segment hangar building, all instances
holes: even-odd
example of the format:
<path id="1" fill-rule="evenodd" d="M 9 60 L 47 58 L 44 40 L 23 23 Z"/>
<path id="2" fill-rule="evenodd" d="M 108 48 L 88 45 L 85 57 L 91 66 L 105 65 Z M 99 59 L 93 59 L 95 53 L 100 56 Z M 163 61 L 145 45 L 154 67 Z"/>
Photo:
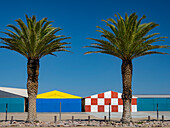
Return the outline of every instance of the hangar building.
<path id="1" fill-rule="evenodd" d="M 52 91 L 44 93 L 37 95 L 37 112 L 60 112 L 60 103 L 61 105 L 61 112 L 81 112 L 81 101 L 82 97 L 77 96 L 66 93 L 59 91 L 53 90 L 55 91 Z"/>
<path id="2" fill-rule="evenodd" d="M 170 111 L 170 95 L 133 95 L 137 97 L 138 97 L 137 102 L 138 106 L 137 104 L 137 110 L 140 111 L 157 111 L 157 103 L 158 105 L 158 110 L 161 111 Z"/>
<path id="3" fill-rule="evenodd" d="M 28 99 L 27 91 L 26 89 L 12 88 L 4 87 L 0 87 L 0 112 L 5 112 L 6 110 L 6 103 L 8 107 L 7 107 L 8 112 L 24 112 L 28 111 L 28 102 L 27 97 Z"/>
<path id="4" fill-rule="evenodd" d="M 109 103 L 110 105 L 110 112 L 123 112 L 123 102 L 121 98 L 122 93 L 120 93 L 112 91 L 108 91 L 103 93 L 93 95 L 88 97 L 86 97 L 83 99 L 84 105 L 81 105 L 85 107 L 82 109 L 86 112 L 109 112 Z M 132 98 L 132 102 L 131 111 L 133 112 L 137 112 L 137 97 L 133 96 Z"/>

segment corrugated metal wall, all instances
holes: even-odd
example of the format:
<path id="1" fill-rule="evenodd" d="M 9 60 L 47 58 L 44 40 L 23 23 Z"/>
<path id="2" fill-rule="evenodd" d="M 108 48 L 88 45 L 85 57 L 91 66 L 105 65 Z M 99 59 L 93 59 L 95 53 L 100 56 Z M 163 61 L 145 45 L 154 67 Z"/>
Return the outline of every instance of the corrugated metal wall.
<path id="1" fill-rule="evenodd" d="M 137 110 L 140 111 L 157 111 L 157 105 L 158 103 L 158 107 L 159 111 L 170 111 L 170 98 L 138 98 L 137 101 Z"/>
<path id="2" fill-rule="evenodd" d="M 61 104 L 61 112 L 81 112 L 81 99 L 37 99 L 37 112 L 60 112 L 60 102 Z"/>
<path id="3" fill-rule="evenodd" d="M 24 112 L 24 98 L 0 98 L 0 112 L 5 112 L 6 110 L 6 104 L 8 104 L 8 112 Z"/>

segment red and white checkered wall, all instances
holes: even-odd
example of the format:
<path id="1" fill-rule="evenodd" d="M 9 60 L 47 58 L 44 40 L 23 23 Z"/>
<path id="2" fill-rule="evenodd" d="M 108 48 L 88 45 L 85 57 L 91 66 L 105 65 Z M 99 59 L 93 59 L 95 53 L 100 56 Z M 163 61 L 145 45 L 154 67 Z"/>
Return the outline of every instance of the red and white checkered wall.
<path id="1" fill-rule="evenodd" d="M 109 102 L 110 104 L 110 112 L 123 112 L 123 102 L 121 98 L 122 93 L 120 93 L 112 91 L 107 91 L 109 92 L 105 92 L 100 94 L 93 95 L 88 97 L 85 97 L 85 112 L 109 112 Z M 131 111 L 133 112 L 137 112 L 137 97 L 134 97 L 133 95 L 132 100 Z"/>

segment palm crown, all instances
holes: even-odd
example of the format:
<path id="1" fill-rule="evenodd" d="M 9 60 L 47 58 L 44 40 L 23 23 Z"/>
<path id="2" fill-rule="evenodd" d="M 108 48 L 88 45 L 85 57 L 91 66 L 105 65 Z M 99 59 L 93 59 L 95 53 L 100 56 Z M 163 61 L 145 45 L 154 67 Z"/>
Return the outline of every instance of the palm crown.
<path id="1" fill-rule="evenodd" d="M 27 58 L 38 59 L 39 59 L 44 56 L 49 54 L 51 55 L 55 55 L 54 52 L 59 51 L 69 51 L 65 49 L 70 47 L 64 45 L 68 44 L 70 43 L 62 42 L 60 41 L 71 38 L 69 37 L 65 37 L 62 35 L 60 35 L 56 36 L 55 34 L 62 29 L 54 27 L 50 24 L 52 21 L 47 21 L 47 18 L 43 18 L 42 20 L 38 21 L 36 21 L 36 17 L 34 16 L 33 16 L 29 18 L 26 14 L 27 25 L 20 19 L 18 19 L 16 20 L 18 24 L 20 27 L 20 29 L 13 25 L 6 25 L 9 27 L 13 29 L 14 31 L 7 29 L 8 32 L 2 32 L 5 34 L 9 36 L 9 38 L 0 38 L 1 39 L 3 40 L 2 44 L 5 44 L 5 46 L 0 46 L 0 48 L 4 48 L 16 51 L 17 52 L 18 52 Z"/>
<path id="2" fill-rule="evenodd" d="M 155 33 L 148 35 L 147 35 L 151 30 L 157 26 L 159 25 L 153 22 L 141 24 L 142 19 L 146 18 L 145 17 L 144 15 L 138 22 L 137 20 L 137 16 L 135 12 L 128 17 L 127 13 L 125 16 L 125 21 L 118 13 L 119 17 L 116 14 L 115 16 L 117 19 L 117 23 L 114 19 L 110 18 L 107 21 L 103 20 L 101 20 L 106 22 L 107 26 L 109 26 L 112 31 L 113 32 L 108 31 L 98 26 L 96 27 L 102 29 L 97 31 L 102 33 L 102 37 L 106 38 L 107 40 L 96 39 L 92 38 L 87 38 L 89 39 L 97 41 L 99 43 L 94 43 L 89 46 L 85 46 L 99 49 L 99 51 L 90 51 L 85 53 L 85 54 L 94 53 L 104 53 L 112 55 L 117 57 L 123 60 L 131 60 L 137 57 L 146 55 L 151 54 L 167 54 L 167 53 L 160 52 L 154 50 L 156 49 L 161 48 L 166 48 L 169 46 L 163 45 L 152 45 L 152 43 L 160 41 L 165 41 L 161 39 L 165 38 L 167 37 L 160 37 L 154 38 L 154 36 L 159 34 L 160 33 Z"/>

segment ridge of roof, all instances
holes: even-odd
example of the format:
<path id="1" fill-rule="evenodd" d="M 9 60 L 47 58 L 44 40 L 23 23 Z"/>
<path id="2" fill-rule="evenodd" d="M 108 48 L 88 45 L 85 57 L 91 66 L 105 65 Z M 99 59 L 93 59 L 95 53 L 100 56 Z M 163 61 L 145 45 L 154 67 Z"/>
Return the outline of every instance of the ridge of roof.
<path id="1" fill-rule="evenodd" d="M 52 90 L 54 91 L 51 91 L 39 94 L 37 96 L 38 99 L 79 99 L 83 97 L 76 96 L 68 93 L 67 93 L 56 90 Z"/>
<path id="2" fill-rule="evenodd" d="M 27 90 L 27 89 L 14 88 L 4 87 L 0 87 L 0 90 L 6 92 L 17 95 L 24 97 L 28 97 Z"/>
<path id="3" fill-rule="evenodd" d="M 119 94 L 123 94 L 122 93 L 115 91 L 111 90 L 109 91 L 103 92 L 91 95 L 92 96 L 104 93 L 109 92 L 115 92 Z M 137 97 L 133 95 L 132 94 L 132 98 L 139 98 Z M 91 96 L 85 96 L 87 97 L 83 97 L 86 98 Z"/>
<path id="4" fill-rule="evenodd" d="M 170 94 L 138 94 L 140 95 L 135 95 L 136 97 L 141 98 L 170 98 Z"/>

